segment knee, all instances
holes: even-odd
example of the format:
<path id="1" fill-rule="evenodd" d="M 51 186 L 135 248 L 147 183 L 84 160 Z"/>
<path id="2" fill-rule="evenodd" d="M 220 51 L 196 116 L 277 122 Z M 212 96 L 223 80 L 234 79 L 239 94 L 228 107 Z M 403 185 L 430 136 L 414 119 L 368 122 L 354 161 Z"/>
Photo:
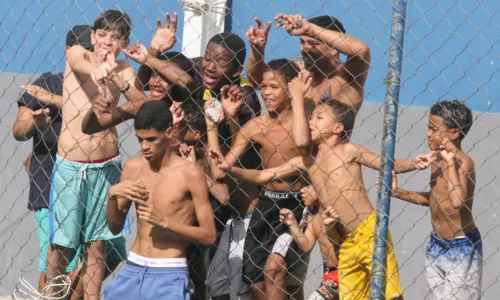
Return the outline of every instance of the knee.
<path id="1" fill-rule="evenodd" d="M 268 278 L 274 278 L 277 276 L 283 276 L 286 272 L 286 264 L 285 260 L 281 255 L 275 254 L 270 254 L 269 257 L 264 269 L 264 272 Z"/>

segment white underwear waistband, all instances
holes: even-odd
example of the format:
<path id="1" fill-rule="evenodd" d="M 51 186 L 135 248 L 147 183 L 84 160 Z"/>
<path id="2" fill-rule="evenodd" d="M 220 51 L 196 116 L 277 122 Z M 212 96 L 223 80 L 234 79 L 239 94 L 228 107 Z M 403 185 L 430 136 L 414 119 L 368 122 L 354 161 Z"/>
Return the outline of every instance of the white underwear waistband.
<path id="1" fill-rule="evenodd" d="M 187 267 L 187 262 L 186 258 L 150 258 L 141 256 L 131 251 L 128 256 L 129 261 L 138 265 L 143 266 L 154 268 L 183 267 Z"/>

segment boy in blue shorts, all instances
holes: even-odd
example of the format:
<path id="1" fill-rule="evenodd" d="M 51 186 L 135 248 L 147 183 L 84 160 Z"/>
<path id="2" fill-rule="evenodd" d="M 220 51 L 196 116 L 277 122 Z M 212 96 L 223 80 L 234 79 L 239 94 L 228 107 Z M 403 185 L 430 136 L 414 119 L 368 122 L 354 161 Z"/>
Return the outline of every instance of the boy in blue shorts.
<path id="1" fill-rule="evenodd" d="M 137 235 L 126 263 L 118 275 L 105 289 L 105 300 L 147 299 L 160 299 L 179 300 L 189 299 L 192 290 L 186 256 L 186 248 L 190 242 L 196 242 L 206 246 L 212 246 L 216 240 L 215 224 L 213 212 L 208 196 L 208 190 L 204 171 L 194 163 L 180 157 L 171 145 L 174 131 L 173 120 L 168 104 L 163 101 L 148 101 L 141 106 L 135 117 L 134 126 L 142 154 L 126 161 L 119 183 L 109 189 L 109 200 L 107 208 L 107 222 L 111 231 L 117 234 L 124 229 L 127 215 L 134 201 L 137 214 Z M 195 217 L 199 226 L 193 226 Z"/>
<path id="2" fill-rule="evenodd" d="M 430 192 L 407 191 L 398 187 L 396 175 L 393 173 L 393 197 L 401 199 L 418 205 L 430 206 L 433 230 L 426 252 L 426 275 L 427 287 L 426 300 L 455 299 L 460 300 L 471 299 L 480 299 L 481 293 L 483 259 L 481 235 L 475 224 L 472 212 L 476 179 L 474 163 L 471 157 L 462 151 L 461 146 L 462 141 L 472 126 L 473 120 L 472 112 L 463 101 L 452 100 L 435 103 L 431 108 L 427 135 L 429 148 L 436 153 L 438 159 L 431 166 Z"/>

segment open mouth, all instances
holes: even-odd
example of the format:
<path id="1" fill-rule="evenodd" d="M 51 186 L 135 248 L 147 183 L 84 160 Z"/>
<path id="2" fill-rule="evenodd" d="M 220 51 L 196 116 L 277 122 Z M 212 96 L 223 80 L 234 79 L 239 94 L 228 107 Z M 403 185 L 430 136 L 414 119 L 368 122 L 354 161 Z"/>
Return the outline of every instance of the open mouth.
<path id="1" fill-rule="evenodd" d="M 209 85 L 212 85 L 216 83 L 217 82 L 217 78 L 213 75 L 212 75 L 205 73 L 204 74 L 204 82 Z"/>
<path id="2" fill-rule="evenodd" d="M 160 98 L 164 96 L 165 92 L 162 90 L 157 90 L 153 89 L 152 91 L 151 89 L 151 97 L 156 98 Z"/>

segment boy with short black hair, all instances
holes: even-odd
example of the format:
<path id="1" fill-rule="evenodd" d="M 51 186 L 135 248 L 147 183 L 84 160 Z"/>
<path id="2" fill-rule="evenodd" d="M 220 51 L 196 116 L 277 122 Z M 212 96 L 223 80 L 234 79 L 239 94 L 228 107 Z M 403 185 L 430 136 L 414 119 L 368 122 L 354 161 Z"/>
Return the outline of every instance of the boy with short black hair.
<path id="1" fill-rule="evenodd" d="M 472 210 L 476 180 L 474 161 L 462 149 L 462 142 L 472 126 L 473 120 L 472 112 L 463 101 L 451 100 L 437 102 L 431 107 L 427 135 L 429 148 L 437 153 L 438 160 L 431 165 L 430 192 L 418 192 L 408 191 L 398 187 L 396 175 L 393 173 L 393 197 L 430 208 L 433 230 L 426 252 L 426 270 L 427 292 L 426 299 L 479 299 L 481 295 L 482 273 L 483 262 L 482 251 L 482 241 L 480 233 L 475 224 Z"/>
<path id="2" fill-rule="evenodd" d="M 135 132 L 141 147 L 142 154 L 126 161 L 119 184 L 112 187 L 109 192 L 109 204 L 107 208 L 107 221 L 111 231 L 116 233 L 124 229 L 126 217 L 134 201 L 138 219 L 137 235 L 126 263 L 118 275 L 105 289 L 105 298 L 109 300 L 128 299 L 188 299 L 192 293 L 186 256 L 188 244 L 194 241 L 208 247 L 213 245 L 216 239 L 214 217 L 208 198 L 208 191 L 204 172 L 197 165 L 182 158 L 172 149 L 170 140 L 173 135 L 173 118 L 167 104 L 162 101 L 148 101 L 140 108 L 134 121 Z M 129 186 L 128 193 L 118 192 L 124 186 Z M 193 225 L 195 218 L 200 226 Z"/>

